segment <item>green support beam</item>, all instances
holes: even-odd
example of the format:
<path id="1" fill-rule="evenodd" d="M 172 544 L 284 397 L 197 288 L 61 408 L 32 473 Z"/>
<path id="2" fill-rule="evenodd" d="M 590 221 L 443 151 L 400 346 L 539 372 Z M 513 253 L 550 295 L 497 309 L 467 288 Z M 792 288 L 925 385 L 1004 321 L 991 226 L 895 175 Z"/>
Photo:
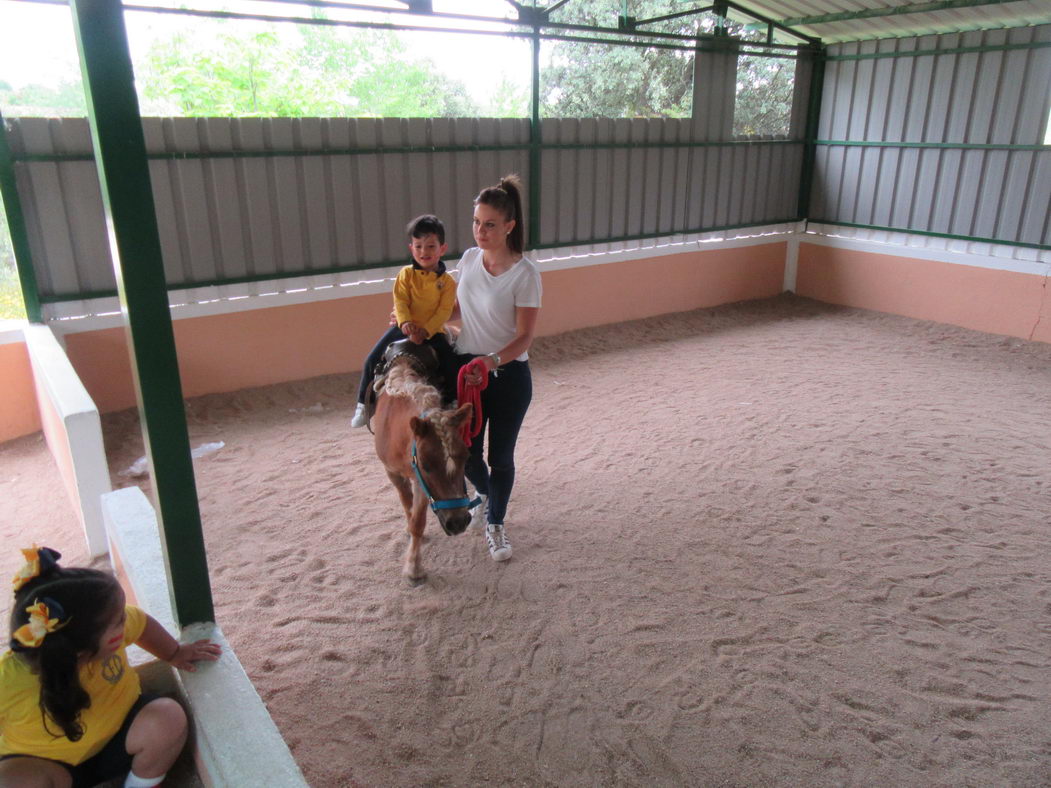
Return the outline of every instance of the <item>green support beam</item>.
<path id="1" fill-rule="evenodd" d="M 0 113 L 0 197 L 3 201 L 25 308 L 28 320 L 33 323 L 43 323 L 40 295 L 32 259 L 20 196 L 18 192 L 13 158 L 7 139 L 7 132 L 2 113 Z"/>
<path id="2" fill-rule="evenodd" d="M 528 244 L 530 248 L 537 248 L 540 238 L 540 194 L 541 172 L 542 140 L 540 109 L 540 27 L 536 26 L 533 34 L 531 51 L 532 59 L 529 168 L 529 211 Z"/>
<path id="3" fill-rule="evenodd" d="M 826 59 L 824 48 L 816 47 L 811 51 L 811 70 L 806 121 L 804 134 L 805 142 L 797 207 L 797 215 L 802 218 L 809 215 L 817 147 L 817 136 L 823 88 Z"/>
<path id="4" fill-rule="evenodd" d="M 1051 47 L 1051 41 L 1033 41 L 1020 43 L 995 45 L 987 45 L 917 50 L 878 52 L 855 54 L 839 54 L 827 56 L 827 62 L 857 61 L 861 60 L 895 58 L 914 58 L 930 56 L 938 56 L 954 54 L 978 54 L 992 52 L 1038 49 Z"/>
<path id="5" fill-rule="evenodd" d="M 203 537 L 157 223 L 144 138 L 122 8 L 120 0 L 70 0 L 83 75 L 90 124 L 117 283 L 124 318 L 145 445 L 152 472 L 156 509 L 175 616 L 179 625 L 215 621 Z"/>

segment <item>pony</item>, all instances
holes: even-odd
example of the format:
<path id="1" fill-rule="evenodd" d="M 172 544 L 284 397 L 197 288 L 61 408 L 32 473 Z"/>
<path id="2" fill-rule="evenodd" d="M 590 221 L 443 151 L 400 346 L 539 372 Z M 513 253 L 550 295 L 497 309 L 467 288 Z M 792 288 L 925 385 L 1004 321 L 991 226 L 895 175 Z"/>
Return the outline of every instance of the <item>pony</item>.
<path id="1" fill-rule="evenodd" d="M 478 503 L 467 498 L 464 471 L 469 452 L 462 436 L 462 425 L 471 418 L 472 406 L 469 402 L 454 410 L 441 408 L 441 396 L 436 388 L 430 385 L 412 357 L 403 355 L 394 358 L 377 386 L 382 388 L 377 398 L 371 425 L 375 438 L 375 451 L 398 494 L 405 513 L 410 540 L 402 572 L 413 585 L 425 580 L 420 551 L 429 503 L 444 531 L 450 535 L 463 534 L 471 520 L 470 508 Z"/>

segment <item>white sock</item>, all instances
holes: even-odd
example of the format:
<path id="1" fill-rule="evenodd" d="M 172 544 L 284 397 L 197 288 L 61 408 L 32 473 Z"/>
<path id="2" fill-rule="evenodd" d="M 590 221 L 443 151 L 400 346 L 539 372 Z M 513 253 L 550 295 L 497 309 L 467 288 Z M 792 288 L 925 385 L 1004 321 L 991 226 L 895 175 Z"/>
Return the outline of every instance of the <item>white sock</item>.
<path id="1" fill-rule="evenodd" d="M 152 788 L 160 784 L 164 779 L 166 774 L 154 777 L 145 778 L 135 775 L 134 772 L 129 771 L 128 775 L 124 783 L 124 788 Z"/>

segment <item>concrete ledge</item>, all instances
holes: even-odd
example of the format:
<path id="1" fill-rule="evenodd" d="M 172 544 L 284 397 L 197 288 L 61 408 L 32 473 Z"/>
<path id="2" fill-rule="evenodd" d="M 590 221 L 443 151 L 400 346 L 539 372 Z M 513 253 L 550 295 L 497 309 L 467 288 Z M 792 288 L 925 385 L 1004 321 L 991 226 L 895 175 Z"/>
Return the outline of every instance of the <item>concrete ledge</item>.
<path id="1" fill-rule="evenodd" d="M 186 643 L 206 637 L 222 645 L 223 655 L 217 663 L 201 663 L 196 673 L 173 671 L 179 692 L 190 711 L 194 726 L 195 760 L 200 778 L 209 788 L 239 788 L 252 785 L 265 785 L 269 788 L 307 788 L 307 784 L 265 706 L 219 627 L 211 622 L 190 625 L 181 631 L 180 640 Z M 112 548 L 111 555 L 115 567 L 138 604 L 166 627 L 176 632 L 164 557 L 153 507 L 138 487 L 129 487 L 102 495 L 102 509 Z M 128 655 L 135 662 L 145 652 Z"/>
<path id="2" fill-rule="evenodd" d="M 108 547 L 99 497 L 111 489 L 103 442 L 99 412 L 51 329 L 41 325 L 28 325 L 23 331 L 33 372 L 42 429 L 81 521 L 90 554 L 96 556 L 106 554 Z"/>

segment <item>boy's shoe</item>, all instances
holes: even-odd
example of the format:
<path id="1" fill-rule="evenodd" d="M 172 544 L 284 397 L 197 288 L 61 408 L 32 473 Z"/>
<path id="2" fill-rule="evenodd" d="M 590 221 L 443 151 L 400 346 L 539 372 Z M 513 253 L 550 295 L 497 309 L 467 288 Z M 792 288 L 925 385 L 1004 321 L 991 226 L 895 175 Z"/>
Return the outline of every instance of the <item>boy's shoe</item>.
<path id="1" fill-rule="evenodd" d="M 367 420 L 364 403 L 358 403 L 354 414 L 350 423 L 352 428 L 358 428 L 366 426 Z"/>
<path id="2" fill-rule="evenodd" d="M 503 524 L 488 524 L 486 530 L 486 537 L 489 550 L 491 557 L 496 561 L 506 561 L 512 556 L 512 548 Z"/>
<path id="3" fill-rule="evenodd" d="M 481 501 L 473 510 L 471 520 L 468 527 L 473 530 L 480 530 L 484 528 L 487 523 L 487 506 L 488 496 L 479 494 Z"/>

